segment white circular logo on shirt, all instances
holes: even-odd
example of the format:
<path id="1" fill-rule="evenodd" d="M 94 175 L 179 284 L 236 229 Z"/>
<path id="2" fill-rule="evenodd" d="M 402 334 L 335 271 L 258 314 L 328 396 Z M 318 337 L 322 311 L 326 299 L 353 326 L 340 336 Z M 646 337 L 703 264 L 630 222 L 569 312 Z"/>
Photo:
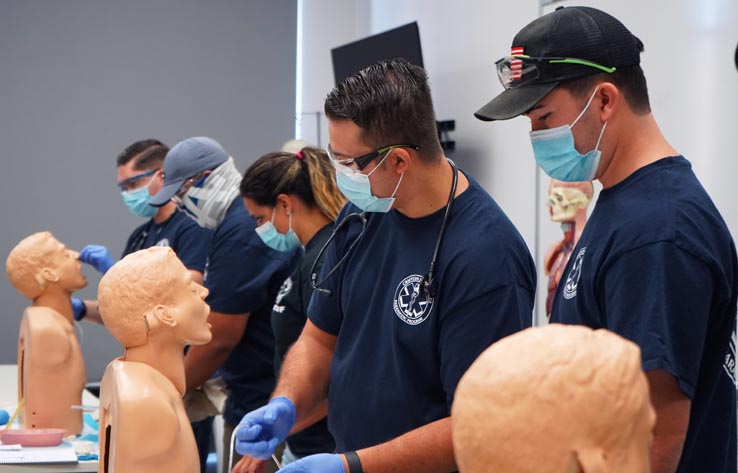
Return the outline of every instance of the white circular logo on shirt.
<path id="1" fill-rule="evenodd" d="M 584 255 L 586 251 L 586 247 L 583 247 L 578 253 L 572 267 L 569 272 L 566 281 L 564 288 L 563 295 L 564 299 L 571 299 L 576 296 L 578 283 L 581 275 L 581 269 Z"/>
<path id="2" fill-rule="evenodd" d="M 170 240 L 169 242 L 168 238 L 163 238 L 157 242 L 155 246 L 162 247 L 170 247 Z"/>
<path id="3" fill-rule="evenodd" d="M 420 295 L 420 283 L 423 277 L 419 275 L 411 275 L 402 280 L 396 290 L 393 302 L 393 307 L 396 314 L 401 320 L 409 325 L 418 325 L 429 317 L 433 304 L 433 299 L 426 293 Z"/>
<path id="4" fill-rule="evenodd" d="M 284 297 L 289 294 L 291 290 L 293 285 L 291 278 L 292 277 L 288 277 L 283 283 L 277 295 L 275 300 L 275 304 L 279 304 Z"/>

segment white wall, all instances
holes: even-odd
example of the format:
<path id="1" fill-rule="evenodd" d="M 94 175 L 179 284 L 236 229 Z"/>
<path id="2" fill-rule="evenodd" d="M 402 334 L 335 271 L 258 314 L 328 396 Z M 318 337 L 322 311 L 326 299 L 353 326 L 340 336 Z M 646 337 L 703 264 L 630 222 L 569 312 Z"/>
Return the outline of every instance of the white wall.
<path id="1" fill-rule="evenodd" d="M 539 1 L 459 0 L 452 2 L 436 0 L 302 0 L 311 6 L 310 15 L 304 15 L 303 57 L 311 60 L 304 63 L 302 101 L 306 110 L 322 110 L 322 100 L 333 85 L 330 48 L 413 21 L 418 21 L 425 65 L 429 73 L 438 119 L 456 119 L 456 131 L 450 135 L 458 147 L 451 157 L 480 181 L 507 213 L 527 242 L 540 269 L 545 248 L 562 236 L 558 225 L 549 221 L 544 203 L 548 178 L 543 176 L 536 182 L 537 173 L 528 138 L 529 125 L 524 118 L 490 124 L 478 121 L 472 115 L 481 105 L 501 91 L 493 66 L 496 59 L 509 53 L 509 47 L 515 33 L 539 14 Z M 738 152 L 731 139 L 736 130 L 733 108 L 738 104 L 738 74 L 733 59 L 738 37 L 738 6 L 737 0 L 704 0 L 697 2 L 682 0 L 582 0 L 573 3 L 601 8 L 619 18 L 645 45 L 642 63 L 648 81 L 654 114 L 666 136 L 693 164 L 696 172 L 725 218 L 734 236 L 738 234 L 738 213 L 732 203 L 738 200 L 738 187 L 732 184 L 738 173 Z M 540 275 L 538 291 L 539 309 L 545 299 L 546 278 Z M 547 6 L 546 11 L 571 1 Z"/>

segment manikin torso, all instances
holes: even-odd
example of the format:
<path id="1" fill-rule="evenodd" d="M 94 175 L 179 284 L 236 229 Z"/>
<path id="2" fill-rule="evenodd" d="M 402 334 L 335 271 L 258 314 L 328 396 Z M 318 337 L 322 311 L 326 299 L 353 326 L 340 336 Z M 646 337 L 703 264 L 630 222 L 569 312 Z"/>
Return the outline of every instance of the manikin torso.
<path id="1" fill-rule="evenodd" d="M 71 405 L 80 405 L 86 380 L 85 366 L 82 354 L 74 329 L 73 323 L 54 309 L 47 307 L 31 306 L 25 310 L 20 327 L 18 350 L 18 399 L 24 401 L 25 408 L 21 411 L 20 418 L 22 424 L 27 428 L 66 428 L 69 434 L 77 434 L 83 430 L 82 410 L 71 409 Z"/>
<path id="2" fill-rule="evenodd" d="M 119 359 L 108 364 L 101 383 L 100 414 L 100 473 L 150 473 L 169 472 L 196 473 L 200 471 L 198 452 L 193 433 L 182 402 L 182 395 L 168 378 L 147 364 Z"/>
<path id="3" fill-rule="evenodd" d="M 551 246 L 546 254 L 544 266 L 545 273 L 548 277 L 546 305 L 546 314 L 550 314 L 554 295 L 559 282 L 578 238 L 576 231 L 576 221 L 564 222 L 561 224 L 564 235 L 563 239 Z"/>
<path id="4" fill-rule="evenodd" d="M 551 220 L 560 223 L 564 235 L 563 239 L 550 246 L 544 258 L 544 267 L 545 273 L 548 277 L 546 305 L 546 314 L 550 316 L 554 296 L 561 277 L 575 246 L 580 237 L 587 219 L 587 208 L 592 196 L 591 183 L 564 183 L 553 179 L 549 195 Z"/>

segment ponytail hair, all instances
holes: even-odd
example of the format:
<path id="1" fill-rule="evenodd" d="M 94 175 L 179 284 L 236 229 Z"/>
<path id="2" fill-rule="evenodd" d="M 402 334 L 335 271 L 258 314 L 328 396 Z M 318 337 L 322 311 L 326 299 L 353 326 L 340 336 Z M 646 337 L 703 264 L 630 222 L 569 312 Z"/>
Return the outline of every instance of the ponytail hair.
<path id="1" fill-rule="evenodd" d="M 296 153 L 284 152 L 272 152 L 261 157 L 245 171 L 240 187 L 242 197 L 251 199 L 258 205 L 275 206 L 279 194 L 295 195 L 310 207 L 316 207 L 332 221 L 336 219 L 338 213 L 345 203 L 345 198 L 337 187 L 334 168 L 326 152 L 318 148 L 306 147 Z"/>

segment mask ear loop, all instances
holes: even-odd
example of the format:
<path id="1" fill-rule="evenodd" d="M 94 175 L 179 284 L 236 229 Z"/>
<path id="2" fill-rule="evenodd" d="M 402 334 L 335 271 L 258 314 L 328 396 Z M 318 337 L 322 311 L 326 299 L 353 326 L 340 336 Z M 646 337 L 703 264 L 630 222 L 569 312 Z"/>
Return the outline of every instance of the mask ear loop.
<path id="1" fill-rule="evenodd" d="M 584 108 L 570 126 L 571 129 L 579 120 L 582 117 L 589 107 L 589 106 L 593 100 L 599 88 L 599 86 L 595 88 L 595 89 Z"/>

